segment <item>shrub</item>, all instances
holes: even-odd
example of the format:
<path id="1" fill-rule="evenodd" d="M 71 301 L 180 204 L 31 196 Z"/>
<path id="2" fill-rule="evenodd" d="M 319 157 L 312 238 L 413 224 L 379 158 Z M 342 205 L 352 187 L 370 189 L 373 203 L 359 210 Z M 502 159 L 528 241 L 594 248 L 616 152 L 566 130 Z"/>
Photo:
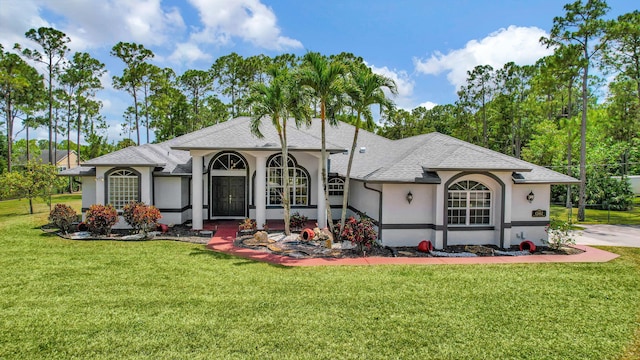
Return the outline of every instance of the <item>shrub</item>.
<path id="1" fill-rule="evenodd" d="M 255 220 L 249 218 L 245 218 L 245 220 L 239 224 L 239 230 L 241 231 L 245 230 L 246 231 L 251 231 L 256 230 L 257 226 Z"/>
<path id="2" fill-rule="evenodd" d="M 548 238 L 546 242 L 549 244 L 549 247 L 556 250 L 562 247 L 567 245 L 571 245 L 575 244 L 575 235 L 572 229 L 572 223 L 555 219 L 551 219 L 550 224 L 544 229 L 548 234 Z"/>
<path id="3" fill-rule="evenodd" d="M 118 222 L 118 214 L 115 208 L 111 205 L 106 205 L 94 204 L 87 210 L 85 222 L 90 232 L 95 235 L 109 235 L 113 226 Z"/>
<path id="4" fill-rule="evenodd" d="M 296 212 L 290 216 L 290 227 L 296 229 L 300 229 L 304 226 L 308 219 L 307 217 Z"/>
<path id="5" fill-rule="evenodd" d="M 50 212 L 48 220 L 64 233 L 68 233 L 72 230 L 73 224 L 77 219 L 77 215 L 75 211 L 69 206 L 65 204 L 56 204 Z"/>
<path id="6" fill-rule="evenodd" d="M 358 221 L 353 216 L 348 218 L 343 229 L 339 230 L 341 238 L 348 241 L 357 246 L 361 252 L 365 249 L 370 249 L 378 243 L 376 242 L 377 236 L 377 232 L 373 224 L 373 220 L 365 215 L 362 215 Z"/>
<path id="7" fill-rule="evenodd" d="M 147 205 L 140 202 L 132 202 L 124 206 L 122 215 L 126 222 L 137 232 L 141 231 L 145 234 L 157 227 L 157 222 L 162 216 L 160 212 L 156 207 Z"/>

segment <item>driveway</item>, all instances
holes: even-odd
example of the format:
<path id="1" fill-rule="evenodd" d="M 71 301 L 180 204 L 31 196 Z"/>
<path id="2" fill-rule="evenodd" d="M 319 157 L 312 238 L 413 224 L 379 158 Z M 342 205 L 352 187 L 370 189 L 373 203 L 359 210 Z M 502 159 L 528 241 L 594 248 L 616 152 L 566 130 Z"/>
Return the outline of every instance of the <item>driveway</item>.
<path id="1" fill-rule="evenodd" d="M 640 247 L 640 226 L 636 225 L 578 225 L 585 228 L 583 230 L 579 231 L 576 237 L 576 243 L 582 245 L 620 246 L 629 247 Z"/>

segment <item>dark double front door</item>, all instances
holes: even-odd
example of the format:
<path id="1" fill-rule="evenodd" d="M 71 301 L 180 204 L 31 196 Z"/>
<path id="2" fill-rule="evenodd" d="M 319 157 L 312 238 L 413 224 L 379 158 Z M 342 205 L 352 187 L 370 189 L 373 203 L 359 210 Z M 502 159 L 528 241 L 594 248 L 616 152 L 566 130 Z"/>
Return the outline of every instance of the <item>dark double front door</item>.
<path id="1" fill-rule="evenodd" d="M 246 178 L 241 176 L 214 176 L 212 179 L 212 188 L 211 186 L 212 196 L 211 202 L 212 204 L 212 212 L 211 216 L 230 216 L 245 217 L 245 192 L 246 186 L 245 182 Z"/>

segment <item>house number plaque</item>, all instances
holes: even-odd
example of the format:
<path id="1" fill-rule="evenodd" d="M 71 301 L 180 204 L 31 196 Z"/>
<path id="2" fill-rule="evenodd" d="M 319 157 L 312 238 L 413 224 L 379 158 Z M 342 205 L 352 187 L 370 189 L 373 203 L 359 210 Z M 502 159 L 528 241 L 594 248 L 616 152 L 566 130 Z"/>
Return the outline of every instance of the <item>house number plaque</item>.
<path id="1" fill-rule="evenodd" d="M 537 209 L 532 211 L 532 217 L 546 217 L 546 210 L 541 209 Z"/>

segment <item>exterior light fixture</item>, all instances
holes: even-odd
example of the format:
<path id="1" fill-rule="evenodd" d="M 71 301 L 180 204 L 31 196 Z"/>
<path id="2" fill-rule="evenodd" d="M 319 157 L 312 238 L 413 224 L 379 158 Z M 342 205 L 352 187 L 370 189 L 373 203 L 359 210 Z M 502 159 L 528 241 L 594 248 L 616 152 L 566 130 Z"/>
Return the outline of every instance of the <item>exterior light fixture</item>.
<path id="1" fill-rule="evenodd" d="M 531 204 L 535 197 L 535 196 L 533 192 L 531 190 L 530 192 L 526 197 L 527 201 Z"/>
<path id="2" fill-rule="evenodd" d="M 409 191 L 406 196 L 406 199 L 410 205 L 411 201 L 412 203 L 413 198 L 413 194 Z"/>

